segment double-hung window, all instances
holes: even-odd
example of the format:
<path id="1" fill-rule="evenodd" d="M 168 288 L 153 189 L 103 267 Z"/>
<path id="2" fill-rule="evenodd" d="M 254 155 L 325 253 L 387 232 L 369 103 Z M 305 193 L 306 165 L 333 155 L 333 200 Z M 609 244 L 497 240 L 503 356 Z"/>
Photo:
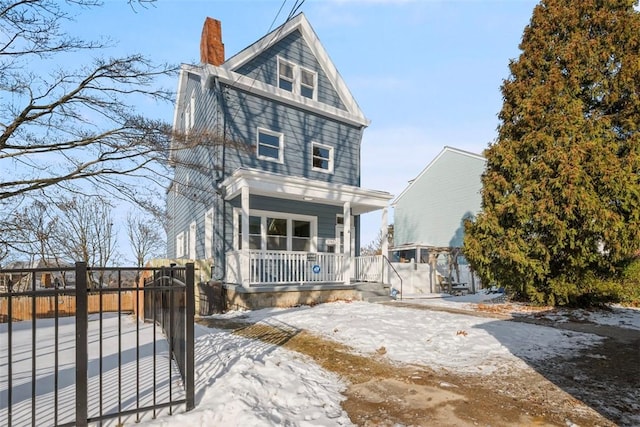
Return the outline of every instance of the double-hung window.
<path id="1" fill-rule="evenodd" d="M 196 237 L 197 229 L 197 225 L 195 221 L 190 224 L 189 231 L 188 259 L 196 259 L 196 245 L 197 235 Z"/>
<path id="2" fill-rule="evenodd" d="M 267 250 L 274 250 L 287 251 L 287 219 L 281 218 L 273 218 L 267 217 L 266 222 L 267 246 Z"/>
<path id="3" fill-rule="evenodd" d="M 176 235 L 176 258 L 180 258 L 184 257 L 185 253 L 185 234 L 186 233 L 182 232 Z"/>
<path id="4" fill-rule="evenodd" d="M 294 76 L 295 64 L 289 62 L 279 58 L 278 63 L 278 74 L 279 78 L 278 85 L 281 89 L 291 92 L 293 92 L 294 88 Z"/>
<path id="5" fill-rule="evenodd" d="M 311 99 L 315 99 L 317 77 L 317 73 L 311 71 L 300 67 L 300 94 L 305 97 Z"/>
<path id="6" fill-rule="evenodd" d="M 283 134 L 278 132 L 274 132 L 266 129 L 258 128 L 257 137 L 257 154 L 259 159 L 274 161 L 282 163 L 283 159 Z"/>
<path id="7" fill-rule="evenodd" d="M 184 112 L 184 130 L 185 136 L 189 134 L 193 128 L 195 123 L 195 93 L 192 92 L 188 103 L 186 104 Z"/>
<path id="8" fill-rule="evenodd" d="M 281 58 L 278 58 L 278 87 L 282 89 L 310 99 L 316 99 L 317 95 L 317 81 L 318 77 L 317 73 L 313 71 Z"/>
<path id="9" fill-rule="evenodd" d="M 311 235 L 311 224 L 309 221 L 299 220 L 292 220 L 292 251 L 310 251 Z"/>
<path id="10" fill-rule="evenodd" d="M 257 216 L 249 216 L 249 249 L 262 249 L 261 217 Z M 237 239 L 238 245 L 238 249 L 242 249 L 242 220 L 241 215 L 237 215 L 238 227 L 237 226 L 238 232 Z"/>
<path id="11" fill-rule="evenodd" d="M 317 171 L 321 171 L 329 173 L 332 173 L 334 164 L 333 157 L 333 147 L 322 144 L 311 142 L 312 165 L 312 169 Z"/>
<path id="12" fill-rule="evenodd" d="M 212 258 L 213 254 L 213 236 L 214 216 L 214 212 L 213 208 L 206 212 L 204 221 L 205 227 L 205 258 Z"/>

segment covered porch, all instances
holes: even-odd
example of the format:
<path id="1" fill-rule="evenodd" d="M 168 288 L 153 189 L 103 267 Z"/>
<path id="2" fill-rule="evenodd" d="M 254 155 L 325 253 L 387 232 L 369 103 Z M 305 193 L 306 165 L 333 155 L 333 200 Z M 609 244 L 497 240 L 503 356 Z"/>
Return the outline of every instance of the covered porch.
<path id="1" fill-rule="evenodd" d="M 239 169 L 222 183 L 226 201 L 240 201 L 237 210 L 237 234 L 234 227 L 234 250 L 227 252 L 225 258 L 225 283 L 249 288 L 256 287 L 319 285 L 347 286 L 360 281 L 384 281 L 385 261 L 382 256 L 356 256 L 354 216 L 381 210 L 380 226 L 384 237 L 388 230 L 387 206 L 392 197 L 389 193 L 357 187 L 271 173 L 249 169 Z M 339 212 L 335 236 L 322 235 L 318 229 L 319 216 L 290 214 L 289 220 L 280 220 L 282 232 L 270 234 L 270 229 L 274 224 L 270 216 L 287 215 L 282 212 L 267 212 L 255 209 L 250 205 L 251 196 L 261 196 L 282 201 L 281 206 L 301 206 L 308 204 L 337 207 Z M 383 242 L 382 254 L 387 253 L 386 236 Z M 280 246 L 274 251 L 271 246 Z M 260 224 L 260 215 L 264 216 Z M 298 228 L 304 232 L 297 233 Z"/>

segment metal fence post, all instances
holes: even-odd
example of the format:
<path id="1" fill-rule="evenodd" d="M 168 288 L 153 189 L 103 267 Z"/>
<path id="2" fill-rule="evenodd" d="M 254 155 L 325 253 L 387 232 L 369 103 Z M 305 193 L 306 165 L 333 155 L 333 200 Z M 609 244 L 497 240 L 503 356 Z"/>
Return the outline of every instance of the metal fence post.
<path id="1" fill-rule="evenodd" d="M 194 283 L 195 282 L 194 263 L 186 263 L 186 275 L 185 279 L 186 289 L 186 317 L 185 321 L 186 327 L 186 362 L 185 377 L 186 399 L 186 411 L 192 410 L 195 406 L 194 363 L 194 345 L 195 347 L 194 337 L 195 296 Z"/>
<path id="2" fill-rule="evenodd" d="M 88 368 L 88 300 L 87 277 L 87 266 L 85 262 L 76 262 L 75 269 L 76 291 L 76 337 L 75 341 L 76 349 L 75 371 L 76 375 L 76 403 L 75 426 L 87 426 L 88 412 L 88 380 L 87 376 Z"/>

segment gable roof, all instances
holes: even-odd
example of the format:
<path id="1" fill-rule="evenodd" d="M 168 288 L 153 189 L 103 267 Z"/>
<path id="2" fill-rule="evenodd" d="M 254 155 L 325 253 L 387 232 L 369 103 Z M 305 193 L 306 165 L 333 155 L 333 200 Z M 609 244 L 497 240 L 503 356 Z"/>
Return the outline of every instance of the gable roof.
<path id="1" fill-rule="evenodd" d="M 445 146 L 441 152 L 424 168 L 416 178 L 408 182 L 410 183 L 395 200 L 390 205 L 395 206 L 398 202 L 414 185 L 418 181 L 422 178 L 435 163 L 442 157 L 447 153 L 453 153 L 470 157 L 481 161 L 486 162 L 486 158 L 478 154 L 448 146 Z"/>
<path id="2" fill-rule="evenodd" d="M 207 64 L 199 66 L 183 65 L 180 71 L 198 74 L 203 77 L 202 83 L 205 88 L 211 78 L 216 78 L 227 84 L 249 92 L 310 110 L 322 115 L 329 116 L 359 126 L 368 126 L 370 122 L 365 116 L 347 86 L 304 14 L 300 13 L 226 61 L 218 66 Z M 236 72 L 239 68 L 282 40 L 297 29 L 315 57 L 347 110 L 340 109 L 281 89 Z M 179 104 L 184 94 L 178 93 Z"/>

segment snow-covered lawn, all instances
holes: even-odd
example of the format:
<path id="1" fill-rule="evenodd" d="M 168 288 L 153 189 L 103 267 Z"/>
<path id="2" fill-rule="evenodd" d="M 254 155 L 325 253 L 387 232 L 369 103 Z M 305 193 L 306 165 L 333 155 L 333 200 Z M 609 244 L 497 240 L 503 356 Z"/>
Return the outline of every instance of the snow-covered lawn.
<path id="1" fill-rule="evenodd" d="M 230 312 L 213 318 L 263 323 L 278 328 L 302 329 L 345 344 L 361 354 L 373 354 L 383 346 L 386 350 L 385 356 L 397 363 L 412 363 L 464 373 L 491 374 L 526 367 L 525 361 L 546 359 L 558 355 L 570 356 L 599 343 L 602 338 L 595 335 L 486 318 L 357 302 L 338 302 L 316 306 L 285 309 L 268 309 L 246 312 Z M 222 330 L 204 328 L 197 325 L 197 350 L 198 406 L 194 411 L 144 424 L 156 426 L 201 425 L 250 426 L 273 425 L 308 426 L 351 425 L 338 403 L 344 398 L 340 393 L 345 387 L 333 374 L 322 370 L 305 357 L 266 343 L 246 339 Z M 423 304 L 434 304 L 459 308 L 465 304 L 476 304 L 494 296 L 471 295 L 463 297 L 411 301 Z M 640 311 L 632 312 L 624 322 L 640 326 Z"/>
<path id="2" fill-rule="evenodd" d="M 129 315 L 104 314 L 102 326 L 102 396 L 100 392 L 100 323 L 96 314 L 89 317 L 88 413 L 90 417 L 99 415 L 101 402 L 103 414 L 114 413 L 117 409 L 128 410 L 136 408 L 136 392 L 140 393 L 139 406 L 143 407 L 152 403 L 154 388 L 158 402 L 168 401 L 169 385 L 168 379 L 171 374 L 173 383 L 172 392 L 174 401 L 185 397 L 181 383 L 180 376 L 174 364 L 169 363 L 167 343 L 159 327 L 155 329 L 156 356 L 156 382 L 153 377 L 153 359 L 154 329 L 152 325 L 140 323 L 138 332 L 133 317 Z M 54 319 L 40 319 L 36 320 L 35 353 L 35 419 L 38 426 L 54 426 L 54 410 L 55 404 L 54 383 L 58 383 L 58 424 L 73 422 L 75 410 L 75 317 L 61 317 L 58 326 L 58 375 L 55 377 L 55 330 Z M 11 362 L 12 392 L 12 426 L 31 425 L 33 381 L 32 356 L 32 321 L 12 323 L 12 358 Z M 7 324 L 0 324 L 0 425 L 8 425 L 8 390 L 9 360 Z M 137 339 L 139 343 L 138 352 L 140 370 L 136 370 L 136 343 Z M 118 328 L 123 332 L 118 340 Z"/>
<path id="3" fill-rule="evenodd" d="M 285 309 L 268 309 L 246 312 L 231 312 L 213 317 L 220 320 L 255 322 L 294 331 L 304 330 L 344 344 L 361 354 L 373 355 L 384 346 L 386 359 L 398 364 L 415 364 L 466 374 L 493 375 L 525 368 L 528 361 L 538 361 L 560 355 L 568 356 L 597 345 L 602 339 L 596 335 L 481 317 L 360 302 L 337 302 L 314 306 Z M 340 405 L 346 385 L 335 374 L 323 370 L 309 358 L 276 345 L 240 336 L 229 331 L 196 325 L 196 407 L 193 411 L 151 420 L 147 415 L 140 426 L 262 426 L 266 425 L 321 426 L 351 425 L 349 418 Z M 589 320 L 640 329 L 640 310 L 621 310 L 608 313 L 588 314 Z M 458 308 L 471 308 L 490 296 L 480 294 L 461 297 L 415 300 L 410 302 Z M 43 412 L 52 398 L 38 396 L 38 406 Z M 122 342 L 131 343 L 131 334 Z M 24 378 L 24 384 L 28 384 L 31 378 Z"/>

